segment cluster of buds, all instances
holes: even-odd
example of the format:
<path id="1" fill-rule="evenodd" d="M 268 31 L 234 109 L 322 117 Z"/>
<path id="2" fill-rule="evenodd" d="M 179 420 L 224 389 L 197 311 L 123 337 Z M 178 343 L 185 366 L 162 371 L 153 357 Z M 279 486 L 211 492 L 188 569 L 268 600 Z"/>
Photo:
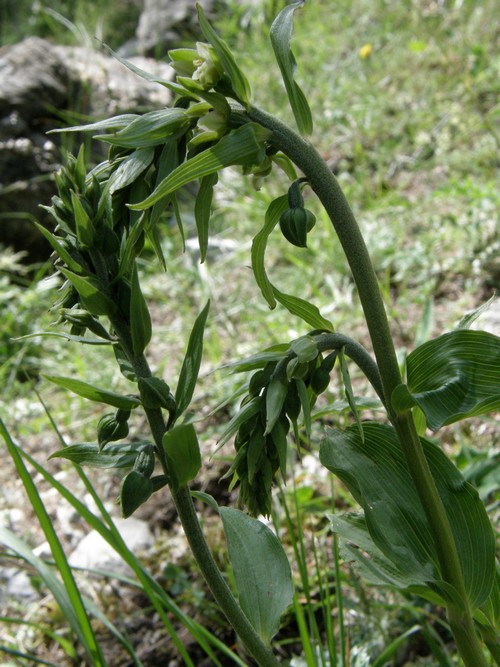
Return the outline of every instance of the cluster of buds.
<path id="1" fill-rule="evenodd" d="M 252 515 L 269 515 L 271 511 L 272 486 L 275 475 L 280 471 L 284 479 L 286 473 L 287 451 L 287 436 L 292 426 L 297 437 L 298 431 L 297 424 L 301 411 L 308 416 L 318 396 L 326 390 L 337 355 L 337 350 L 325 355 L 320 352 L 313 336 L 309 335 L 292 342 L 286 354 L 278 359 L 269 361 L 251 376 L 247 395 L 242 402 L 241 415 L 247 415 L 240 425 L 235 438 L 236 457 L 228 473 L 240 480 L 240 499 Z"/>

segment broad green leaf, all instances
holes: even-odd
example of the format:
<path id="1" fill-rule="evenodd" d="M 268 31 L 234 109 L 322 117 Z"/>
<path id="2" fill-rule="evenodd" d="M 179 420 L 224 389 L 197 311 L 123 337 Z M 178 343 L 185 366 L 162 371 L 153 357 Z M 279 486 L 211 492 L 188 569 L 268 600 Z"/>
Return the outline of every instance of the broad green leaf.
<path id="1" fill-rule="evenodd" d="M 176 409 L 176 419 L 180 416 L 190 404 L 194 391 L 198 377 L 203 351 L 203 338 L 205 326 L 210 306 L 210 299 L 198 316 L 191 332 L 186 353 L 181 369 L 175 395 Z"/>
<path id="2" fill-rule="evenodd" d="M 197 435 L 193 424 L 184 424 L 175 427 L 164 434 L 163 441 L 163 445 L 168 465 L 168 470 L 171 477 L 171 483 L 174 490 L 183 486 L 196 477 L 201 467 L 201 461 L 200 450 Z"/>
<path id="3" fill-rule="evenodd" d="M 306 335 L 292 341 L 290 345 L 291 350 L 297 355 L 298 363 L 306 363 L 316 358 L 318 354 L 318 349 L 317 344 L 311 336 Z"/>
<path id="4" fill-rule="evenodd" d="M 304 135 L 311 134 L 313 127 L 312 115 L 306 98 L 294 78 L 296 67 L 296 61 L 290 47 L 293 29 L 293 12 L 304 5 L 304 0 L 288 5 L 281 11 L 272 24 L 270 34 L 272 46 L 281 72 L 291 107 L 300 133 Z"/>
<path id="5" fill-rule="evenodd" d="M 137 118 L 124 128 L 112 134 L 95 135 L 94 138 L 118 146 L 135 149 L 155 146 L 164 143 L 168 137 L 187 130 L 191 121 L 185 110 L 174 107 L 151 111 Z"/>
<path id="6" fill-rule="evenodd" d="M 151 148 L 139 148 L 129 155 L 112 174 L 107 184 L 109 189 L 110 194 L 130 185 L 149 167 L 153 160 L 155 151 Z"/>
<path id="7" fill-rule="evenodd" d="M 206 253 L 208 248 L 209 232 L 209 225 L 213 195 L 213 189 L 218 180 L 217 172 L 201 178 L 200 187 L 196 199 L 194 211 L 201 257 L 200 261 L 203 263 L 206 257 Z"/>
<path id="8" fill-rule="evenodd" d="M 281 215 L 288 207 L 288 195 L 284 195 L 271 202 L 266 212 L 264 226 L 256 235 L 253 239 L 251 253 L 252 268 L 256 282 L 269 306 L 272 309 L 276 307 L 276 302 L 273 292 L 273 288 L 267 276 L 264 263 L 267 241 L 269 236 L 277 224 Z"/>
<path id="9" fill-rule="evenodd" d="M 198 2 L 197 7 L 199 25 L 206 39 L 213 47 L 226 74 L 230 80 L 234 92 L 237 98 L 244 106 L 248 108 L 250 102 L 251 92 L 248 81 L 243 73 L 236 63 L 233 55 L 226 42 L 219 37 L 206 18 L 202 6 Z"/>
<path id="10" fill-rule="evenodd" d="M 141 289 L 138 276 L 137 266 L 134 264 L 132 272 L 130 307 L 130 330 L 134 355 L 141 356 L 151 339 L 152 333 L 152 325 L 149 310 Z"/>
<path id="11" fill-rule="evenodd" d="M 329 430 L 320 450 L 320 461 L 344 482 L 364 511 L 367 528 L 376 546 L 395 566 L 398 576 L 411 577 L 415 585 L 432 584 L 440 593 L 447 594 L 440 572 L 438 558 L 431 531 L 410 474 L 395 431 L 391 426 L 369 422 L 363 422 L 364 442 L 356 425 L 344 431 Z M 476 490 L 465 481 L 458 470 L 438 447 L 428 440 L 421 438 L 422 447 L 447 512 L 461 562 L 467 595 L 472 606 L 480 606 L 488 597 L 494 581 L 495 561 L 495 542 L 488 516 Z"/>
<path id="12" fill-rule="evenodd" d="M 395 390 L 392 400 L 394 408 L 399 411 L 408 409 L 414 405 L 418 405 L 425 415 L 429 428 L 435 431 L 443 426 L 471 416 L 477 416 L 500 408 L 500 338 L 486 332 L 461 329 L 443 335 L 420 346 L 407 356 L 407 387 L 401 385 Z"/>
<path id="13" fill-rule="evenodd" d="M 96 316 L 113 314 L 116 310 L 117 306 L 115 302 L 103 292 L 103 288 L 98 279 L 92 276 L 88 277 L 82 277 L 65 268 L 60 268 L 61 273 L 67 278 L 79 294 L 81 302 L 84 306 L 91 314 Z"/>
<path id="14" fill-rule="evenodd" d="M 215 145 L 199 153 L 192 158 L 181 164 L 158 185 L 150 196 L 142 202 L 129 206 L 135 210 L 145 210 L 167 195 L 192 181 L 214 173 L 228 166 L 235 165 L 247 165 L 258 164 L 263 160 L 265 152 L 263 143 L 268 136 L 268 132 L 256 123 L 247 123 L 241 127 L 228 133 Z"/>
<path id="15" fill-rule="evenodd" d="M 110 391 L 73 378 L 59 376 L 43 375 L 49 381 L 87 399 L 113 406 L 113 407 L 125 409 L 132 409 L 140 405 L 140 400 L 132 396 L 123 396 Z"/>
<path id="16" fill-rule="evenodd" d="M 259 520 L 250 517 L 237 509 L 220 506 L 219 510 L 223 523 L 228 546 L 229 559 L 232 567 L 240 605 L 257 633 L 268 646 L 278 630 L 281 616 L 293 600 L 293 586 L 290 566 L 283 548 L 279 540 L 273 532 Z"/>
<path id="17" fill-rule="evenodd" d="M 123 444 L 110 444 L 106 445 L 105 449 L 100 449 L 99 445 L 94 443 L 81 443 L 65 447 L 51 454 L 49 458 L 64 458 L 69 460 L 78 465 L 96 468 L 125 468 L 133 466 L 139 451 L 145 444 L 141 442 Z"/>
<path id="18" fill-rule="evenodd" d="M 322 316 L 318 308 L 310 302 L 295 296 L 286 294 L 281 292 L 272 285 L 273 294 L 277 301 L 281 303 L 290 313 L 297 316 L 305 322 L 315 329 L 334 331 L 333 324 Z"/>
<path id="19" fill-rule="evenodd" d="M 120 489 L 120 500 L 122 517 L 127 518 L 132 515 L 134 511 L 150 498 L 153 492 L 153 485 L 150 479 L 136 470 L 132 470 L 126 475 L 122 481 Z"/>

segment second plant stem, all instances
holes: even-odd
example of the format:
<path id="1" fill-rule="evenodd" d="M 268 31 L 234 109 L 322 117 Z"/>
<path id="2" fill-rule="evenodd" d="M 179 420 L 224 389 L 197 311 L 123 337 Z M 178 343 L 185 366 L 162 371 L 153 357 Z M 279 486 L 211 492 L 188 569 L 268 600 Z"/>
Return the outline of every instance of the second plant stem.
<path id="1" fill-rule="evenodd" d="M 391 406 L 392 393 L 402 380 L 385 308 L 368 250 L 354 215 L 336 178 L 314 147 L 285 124 L 271 115 L 255 107 L 251 107 L 246 116 L 249 120 L 257 122 L 272 132 L 271 142 L 275 148 L 283 152 L 302 171 L 311 187 L 322 203 L 334 227 L 350 267 L 358 292 L 379 369 L 389 417 L 396 431 L 422 505 L 431 529 L 444 581 L 455 589 L 461 604 L 450 600 L 447 604 L 448 619 L 462 657 L 467 667 L 486 667 L 487 663 L 474 627 L 455 541 L 445 508 L 438 491 L 424 453 L 410 411 L 397 416 Z M 235 111 L 234 118 L 236 123 L 241 122 L 241 111 Z"/>

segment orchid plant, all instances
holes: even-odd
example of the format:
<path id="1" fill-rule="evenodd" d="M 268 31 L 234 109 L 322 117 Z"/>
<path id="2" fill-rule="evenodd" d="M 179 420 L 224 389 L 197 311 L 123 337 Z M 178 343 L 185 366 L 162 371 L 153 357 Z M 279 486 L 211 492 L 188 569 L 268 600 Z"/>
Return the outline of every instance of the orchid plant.
<path id="1" fill-rule="evenodd" d="M 271 25 L 270 37 L 296 123 L 296 130 L 254 105 L 248 81 L 227 44 L 218 35 L 198 5 L 199 25 L 206 41 L 168 54 L 177 77 L 172 81 L 156 80 L 175 94 L 173 106 L 139 115 L 126 114 L 64 131 L 88 132 L 109 147 L 108 158 L 87 173 L 83 151 L 69 159 L 56 177 L 58 192 L 50 207 L 56 226 L 53 233 L 39 226 L 56 254 L 55 270 L 64 278 L 64 289 L 55 307 L 71 341 L 106 344 L 132 389 L 126 396 L 72 378 L 53 376 L 47 378 L 65 389 L 112 408 L 98 423 L 96 443 L 71 445 L 53 454 L 83 465 L 107 464 L 126 471 L 120 490 L 121 512 L 126 518 L 153 495 L 168 487 L 195 558 L 219 606 L 253 658 L 262 666 L 279 664 L 270 643 L 293 596 L 291 569 L 279 540 L 256 516 L 271 514 L 271 495 L 278 476 L 285 477 L 289 448 L 311 430 L 311 409 L 331 381 L 331 371 L 337 363 L 354 418 L 346 429 L 326 429 L 319 451 L 320 462 L 343 482 L 359 505 L 360 512 L 330 517 L 332 531 L 345 540 L 344 551 L 371 580 L 409 590 L 444 607 L 459 651 L 467 667 L 487 666 L 486 646 L 498 663 L 500 644 L 496 633 L 500 603 L 494 536 L 484 505 L 439 445 L 424 434 L 462 419 L 492 411 L 500 406 L 500 338 L 469 328 L 470 318 L 465 318 L 456 329 L 418 347 L 407 356 L 402 374 L 377 279 L 360 229 L 335 176 L 308 139 L 314 124 L 307 100 L 295 79 L 296 63 L 290 46 L 294 14 L 305 3 L 293 2 L 285 6 Z M 203 535 L 189 486 L 202 466 L 197 431 L 187 410 L 192 400 L 203 352 L 203 333 L 210 309 L 207 302 L 194 323 L 179 377 L 168 381 L 151 373 L 146 354 L 152 335 L 151 316 L 143 294 L 137 266 L 146 238 L 165 269 L 160 232 L 166 208 L 173 211 L 183 234 L 177 199 L 180 188 L 193 181 L 198 182 L 194 213 L 202 263 L 207 255 L 213 194 L 223 168 L 238 166 L 261 188 L 272 169 L 281 169 L 291 181 L 288 190 L 270 204 L 262 225 L 253 238 L 251 261 L 255 280 L 271 309 L 279 305 L 301 318 L 307 328 L 300 338 L 259 352 L 233 366 L 249 379 L 239 411 L 223 430 L 221 445 L 234 437 L 235 455 L 228 473 L 238 485 L 241 504 L 248 512 L 218 505 L 212 497 L 202 496 L 221 515 L 236 587 L 235 595 L 218 569 Z M 270 236 L 280 233 L 297 248 L 307 248 L 308 235 L 314 233 L 315 215 L 304 206 L 303 188 L 308 187 L 323 205 L 344 250 L 364 313 L 373 353 L 333 326 L 312 303 L 276 289 L 265 269 L 265 253 Z M 360 419 L 347 368 L 354 363 L 367 378 L 386 414 L 383 422 Z M 133 410 L 144 410 L 151 435 L 141 442 L 127 442 L 129 416 Z M 156 79 L 125 62 L 141 77 Z"/>

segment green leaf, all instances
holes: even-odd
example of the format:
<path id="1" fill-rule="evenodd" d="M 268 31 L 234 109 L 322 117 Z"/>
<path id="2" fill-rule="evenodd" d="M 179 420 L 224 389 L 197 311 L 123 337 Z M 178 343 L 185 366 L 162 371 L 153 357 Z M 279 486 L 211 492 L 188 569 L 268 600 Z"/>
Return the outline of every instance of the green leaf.
<path id="1" fill-rule="evenodd" d="M 134 355 L 141 356 L 151 339 L 152 333 L 152 325 L 149 310 L 141 289 L 138 276 L 137 266 L 134 264 L 132 272 L 130 307 L 130 328 Z"/>
<path id="2" fill-rule="evenodd" d="M 176 409 L 176 417 L 179 417 L 190 404 L 196 384 L 200 368 L 203 350 L 203 338 L 205 326 L 210 306 L 210 299 L 198 316 L 191 332 L 185 357 L 181 369 L 175 395 Z"/>
<path id="3" fill-rule="evenodd" d="M 293 29 L 293 12 L 304 5 L 304 0 L 286 6 L 278 15 L 272 24 L 270 34 L 272 46 L 281 72 L 291 107 L 300 133 L 304 135 L 311 134 L 313 127 L 312 115 L 306 97 L 294 79 L 296 68 L 296 61 L 290 47 Z"/>
<path id="4" fill-rule="evenodd" d="M 228 546 L 229 559 L 232 567 L 240 605 L 256 631 L 263 641 L 269 645 L 272 638 L 278 630 L 281 616 L 293 600 L 293 586 L 290 566 L 283 548 L 279 540 L 270 529 L 258 520 L 250 517 L 237 509 L 221 506 L 219 510 L 223 523 Z"/>
<path id="5" fill-rule="evenodd" d="M 206 253 L 208 248 L 209 232 L 209 225 L 213 195 L 213 189 L 218 180 L 217 172 L 201 178 L 200 187 L 196 199 L 194 211 L 201 257 L 200 261 L 203 263 L 206 257 Z"/>
<path id="6" fill-rule="evenodd" d="M 225 74 L 229 77 L 234 92 L 238 100 L 247 108 L 250 102 L 251 92 L 248 81 L 243 73 L 236 63 L 233 55 L 227 44 L 216 33 L 206 18 L 201 4 L 197 3 L 197 8 L 199 25 L 205 37 L 214 49 L 224 70 Z"/>
<path id="7" fill-rule="evenodd" d="M 324 318 L 317 307 L 310 302 L 295 296 L 289 295 L 281 292 L 272 285 L 273 294 L 277 301 L 281 303 L 290 313 L 297 316 L 305 322 L 315 329 L 327 330 L 333 332 L 334 328 L 330 321 Z"/>
<path id="8" fill-rule="evenodd" d="M 133 466 L 139 451 L 145 444 L 141 442 L 135 442 L 130 444 L 108 444 L 104 450 L 100 448 L 98 444 L 92 443 L 81 443 L 65 447 L 51 454 L 48 458 L 64 458 L 78 465 L 104 469 L 111 468 L 125 468 Z"/>
<path id="9" fill-rule="evenodd" d="M 75 260 L 73 258 L 69 252 L 50 231 L 35 221 L 35 225 L 49 243 L 53 249 L 68 268 L 74 272 L 81 272 L 83 267 Z"/>
<path id="10" fill-rule="evenodd" d="M 318 349 L 317 344 L 311 336 L 306 335 L 292 341 L 290 345 L 291 350 L 296 354 L 299 363 L 306 363 L 315 359 L 318 355 Z"/>
<path id="11" fill-rule="evenodd" d="M 271 432 L 280 416 L 283 409 L 287 391 L 287 386 L 288 384 L 285 379 L 277 377 L 271 380 L 266 392 L 266 414 L 265 435 Z"/>
<path id="12" fill-rule="evenodd" d="M 342 380 L 344 387 L 347 400 L 358 427 L 361 439 L 363 439 L 363 427 L 357 408 L 356 402 L 350 378 L 350 374 L 343 350 L 341 347 L 338 352 L 338 356 Z"/>
<path id="13" fill-rule="evenodd" d="M 429 428 L 435 431 L 443 426 L 471 416 L 477 416 L 498 409 L 500 405 L 500 338 L 486 332 L 461 329 L 443 335 L 420 346 L 406 358 L 408 389 L 397 387 L 392 398 L 394 408 L 398 411 L 407 409 L 413 405 L 418 405 L 425 415 Z"/>
<path id="14" fill-rule="evenodd" d="M 154 149 L 150 148 L 139 148 L 129 155 L 119 166 L 113 173 L 110 178 L 107 185 L 111 194 L 131 184 L 149 167 L 153 160 L 154 156 Z"/>
<path id="15" fill-rule="evenodd" d="M 185 110 L 176 107 L 157 110 L 146 113 L 133 120 L 129 125 L 113 134 L 95 135 L 94 138 L 115 145 L 127 148 L 142 148 L 155 146 L 164 143 L 168 137 L 187 130 L 191 121 Z"/>
<path id="16" fill-rule="evenodd" d="M 196 432 L 192 424 L 182 424 L 166 432 L 163 438 L 163 445 L 168 465 L 168 470 L 170 474 L 172 487 L 176 490 L 195 478 L 201 467 L 201 460 L 199 444 Z"/>
<path id="17" fill-rule="evenodd" d="M 141 117 L 137 114 L 123 114 L 117 116 L 92 123 L 65 128 L 49 130 L 46 134 L 66 132 L 81 132 L 88 131 L 90 132 L 106 130 L 121 130 L 129 125 L 133 121 Z"/>
<path id="18" fill-rule="evenodd" d="M 140 203 L 129 205 L 134 210 L 145 210 L 172 192 L 192 181 L 214 173 L 228 166 L 235 165 L 247 165 L 258 164 L 263 160 L 265 153 L 263 144 L 269 133 L 256 123 L 247 123 L 241 127 L 228 133 L 215 145 L 199 153 L 192 158 L 181 164 L 158 185 L 150 196 Z"/>
<path id="19" fill-rule="evenodd" d="M 396 574 L 415 585 L 433 585 L 446 596 L 432 533 L 410 474 L 395 431 L 391 426 L 368 422 L 363 422 L 364 441 L 360 438 L 359 429 L 354 425 L 345 431 L 329 430 L 320 448 L 320 461 L 343 481 L 364 511 L 367 528 L 374 543 L 396 569 Z M 488 516 L 476 490 L 465 481 L 458 470 L 438 447 L 428 440 L 421 438 L 422 447 L 448 515 L 462 568 L 468 598 L 472 606 L 479 606 L 488 598 L 494 580 L 495 564 L 495 542 Z"/>
<path id="20" fill-rule="evenodd" d="M 493 296 L 485 302 L 463 316 L 457 325 L 455 329 L 469 329 L 470 327 L 476 320 L 478 318 L 491 307 L 498 297 L 494 293 Z"/>
<path id="21" fill-rule="evenodd" d="M 134 511 L 150 498 L 153 492 L 153 485 L 150 479 L 136 470 L 132 470 L 123 479 L 120 490 L 120 496 L 121 512 L 123 517 L 127 518 L 132 515 Z"/>
<path id="22" fill-rule="evenodd" d="M 251 253 L 252 268 L 256 282 L 260 289 L 264 298 L 272 309 L 276 307 L 276 302 L 273 292 L 273 287 L 268 278 L 265 269 L 264 261 L 267 242 L 269 236 L 279 221 L 281 214 L 288 209 L 288 195 L 284 195 L 271 202 L 266 212 L 264 226 L 256 235 L 253 239 Z"/>
<path id="23" fill-rule="evenodd" d="M 95 235 L 94 228 L 91 220 L 84 208 L 77 194 L 73 191 L 71 191 L 71 198 L 77 235 L 78 239 L 83 246 L 90 248 L 94 245 Z"/>
<path id="24" fill-rule="evenodd" d="M 160 378 L 152 376 L 138 379 L 138 386 L 141 398 L 142 405 L 148 409 L 166 409 L 172 412 L 175 408 L 175 403 L 168 384 Z"/>
<path id="25" fill-rule="evenodd" d="M 311 403 L 308 391 L 304 382 L 302 379 L 296 379 L 295 381 L 297 388 L 299 397 L 302 407 L 304 426 L 306 433 L 307 437 L 310 438 L 311 432 Z"/>
<path id="26" fill-rule="evenodd" d="M 60 268 L 61 273 L 67 278 L 76 290 L 84 307 L 93 315 L 108 315 L 112 314 L 116 311 L 117 307 L 116 303 L 103 292 L 103 287 L 97 278 L 91 277 L 82 277 L 65 268 Z"/>
<path id="27" fill-rule="evenodd" d="M 132 396 L 123 396 L 102 388 L 86 383 L 82 381 L 67 377 L 47 375 L 42 375 L 49 381 L 87 399 L 113 406 L 113 407 L 125 409 L 132 409 L 140 405 L 140 400 Z"/>
<path id="28" fill-rule="evenodd" d="M 254 416 L 262 409 L 263 398 L 259 396 L 246 403 L 242 409 L 236 413 L 227 425 L 223 432 L 220 436 L 218 442 L 218 449 L 224 445 L 239 429 L 241 425 Z"/>

